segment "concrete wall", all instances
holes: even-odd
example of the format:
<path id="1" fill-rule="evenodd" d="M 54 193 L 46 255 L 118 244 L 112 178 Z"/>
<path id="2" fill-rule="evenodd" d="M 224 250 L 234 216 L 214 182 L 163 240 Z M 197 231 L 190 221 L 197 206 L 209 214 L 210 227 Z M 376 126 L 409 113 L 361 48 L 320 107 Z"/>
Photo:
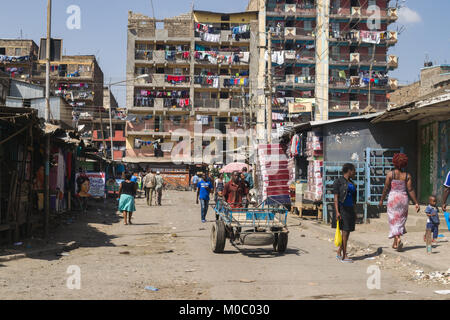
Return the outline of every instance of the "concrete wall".
<path id="1" fill-rule="evenodd" d="M 364 152 L 367 147 L 374 148 L 398 148 L 403 147 L 405 152 L 409 158 L 408 171 L 413 177 L 414 185 L 417 181 L 417 156 L 418 152 L 417 147 L 417 127 L 415 123 L 399 123 L 395 122 L 389 123 L 372 124 L 368 121 L 344 121 L 346 122 L 333 123 L 323 126 L 324 144 L 324 161 L 351 161 L 352 156 L 355 152 L 359 157 L 359 161 L 364 161 Z"/>

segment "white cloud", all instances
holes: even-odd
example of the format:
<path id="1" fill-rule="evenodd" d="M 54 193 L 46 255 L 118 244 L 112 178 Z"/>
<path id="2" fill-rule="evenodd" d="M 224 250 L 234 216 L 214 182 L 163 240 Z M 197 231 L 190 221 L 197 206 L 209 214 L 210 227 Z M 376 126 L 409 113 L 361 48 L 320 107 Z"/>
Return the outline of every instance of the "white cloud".
<path id="1" fill-rule="evenodd" d="M 412 24 L 421 22 L 422 20 L 421 16 L 415 11 L 407 7 L 402 7 L 399 11 L 399 16 L 398 23 L 403 24 Z"/>

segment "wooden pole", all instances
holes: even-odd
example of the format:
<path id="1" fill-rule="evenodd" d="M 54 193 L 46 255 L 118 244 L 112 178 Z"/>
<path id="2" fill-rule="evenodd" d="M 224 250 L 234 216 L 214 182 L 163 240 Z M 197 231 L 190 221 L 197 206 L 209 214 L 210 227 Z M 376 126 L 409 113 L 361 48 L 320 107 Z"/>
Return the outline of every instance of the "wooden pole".
<path id="1" fill-rule="evenodd" d="M 271 33 L 269 30 L 268 35 L 268 89 L 269 91 L 267 105 L 267 138 L 268 144 L 272 144 L 272 95 L 273 97 L 272 90 L 272 40 Z"/>
<path id="2" fill-rule="evenodd" d="M 46 82 L 45 99 L 46 103 L 45 114 L 45 119 L 46 123 L 50 123 L 50 52 L 51 48 L 50 44 L 51 40 L 51 19 L 52 1 L 48 0 L 47 9 L 47 29 L 46 52 Z M 50 133 L 46 137 L 46 153 L 45 178 L 45 182 L 44 215 L 44 238 L 48 238 L 49 228 L 50 202 L 49 172 L 50 168 Z"/>

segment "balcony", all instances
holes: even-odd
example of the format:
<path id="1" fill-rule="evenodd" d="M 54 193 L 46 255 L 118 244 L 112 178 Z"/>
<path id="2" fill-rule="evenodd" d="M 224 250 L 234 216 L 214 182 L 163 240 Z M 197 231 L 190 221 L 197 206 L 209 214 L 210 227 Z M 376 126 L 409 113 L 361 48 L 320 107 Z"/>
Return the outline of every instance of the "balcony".
<path id="1" fill-rule="evenodd" d="M 187 65 L 190 63 L 190 59 L 189 55 L 186 56 L 185 52 L 189 51 L 177 51 L 157 50 L 153 51 L 149 50 L 135 50 L 135 57 L 136 63 L 141 63 L 164 64 L 180 64 Z"/>
<path id="2" fill-rule="evenodd" d="M 249 66 L 250 57 L 245 63 L 242 58 L 239 58 L 239 62 L 234 62 L 234 54 L 244 54 L 244 52 L 239 52 L 221 51 L 217 52 L 215 51 L 211 52 L 205 51 L 195 51 L 195 64 L 198 65 L 215 65 L 213 66 L 219 65 L 223 66 L 227 65 L 234 66 Z M 230 56 L 231 58 L 231 64 L 230 61 Z M 247 52 L 248 56 L 250 54 Z"/>
<path id="3" fill-rule="evenodd" d="M 274 7 L 270 8 L 269 6 L 265 15 L 273 17 L 275 16 L 280 17 L 316 17 L 316 11 L 314 3 L 304 3 L 302 4 L 278 4 Z"/>
<path id="4" fill-rule="evenodd" d="M 336 19 L 340 19 L 344 18 L 352 20 L 360 20 L 364 21 L 370 18 L 374 15 L 374 11 L 361 7 L 330 7 L 330 22 Z M 384 10 L 380 10 L 380 19 L 383 21 L 389 21 L 390 23 L 395 22 L 398 18 L 398 13 L 396 8 L 388 8 Z"/>
<path id="5" fill-rule="evenodd" d="M 195 34 L 195 41 L 198 42 L 204 42 L 210 44 L 215 43 L 222 44 L 223 42 L 244 43 L 248 43 L 250 42 L 250 38 L 246 38 L 240 37 L 240 41 L 236 41 L 233 37 L 232 32 L 231 30 L 221 30 L 217 33 L 214 33 L 219 35 L 219 41 L 209 41 L 206 39 L 202 38 L 202 37 L 201 33 L 196 31 Z"/>
<path id="6" fill-rule="evenodd" d="M 169 109 L 172 110 L 178 110 L 183 111 L 190 110 L 191 105 L 192 101 L 188 98 L 155 98 L 138 95 L 134 97 L 134 107 L 129 111 L 136 112 L 152 112 L 153 110 L 160 111 Z M 186 100 L 190 103 L 186 106 Z"/>
<path id="7" fill-rule="evenodd" d="M 304 28 L 296 27 L 280 27 L 278 28 L 273 28 L 273 40 L 279 40 L 283 39 L 290 40 L 304 40 L 311 41 L 315 40 L 314 30 L 305 30 Z"/>
<path id="8" fill-rule="evenodd" d="M 285 62 L 289 64 L 291 63 L 308 64 L 315 64 L 315 52 L 309 51 L 300 51 L 296 52 L 295 50 L 289 51 L 290 50 L 286 51 L 285 52 Z"/>
<path id="9" fill-rule="evenodd" d="M 342 54 L 330 54 L 330 65 L 339 65 L 343 66 L 352 65 L 367 65 L 378 66 L 382 67 L 387 66 L 388 62 L 387 61 L 387 54 L 381 54 L 371 55 L 365 54 L 363 55 L 359 53 L 351 53 L 346 55 Z"/>
<path id="10" fill-rule="evenodd" d="M 194 78 L 194 88 L 219 88 L 220 78 L 219 76 L 209 76 L 199 75 L 195 75 Z"/>
<path id="11" fill-rule="evenodd" d="M 189 75 L 179 75 L 157 74 L 152 74 L 149 78 L 137 79 L 134 81 L 134 85 L 145 88 L 151 87 L 156 88 L 156 87 L 169 88 L 190 88 L 190 79 Z M 169 81 L 168 77 L 175 80 Z M 135 75 L 136 78 L 140 75 Z"/>
<path id="12" fill-rule="evenodd" d="M 315 87 L 315 77 L 313 76 L 300 76 L 302 75 L 297 76 L 292 74 L 290 75 L 285 75 L 285 78 L 280 80 L 281 81 L 276 81 L 278 87 L 285 88 L 283 87 L 301 88 L 305 88 L 314 89 Z"/>
<path id="13" fill-rule="evenodd" d="M 175 130 L 181 129 L 189 131 L 193 131 L 193 124 L 187 123 L 183 123 L 175 124 L 169 121 L 163 124 L 155 123 L 155 120 L 145 120 L 139 123 L 127 122 L 127 136 L 155 136 L 159 135 L 164 136 L 170 136 Z"/>
<path id="14" fill-rule="evenodd" d="M 360 34 L 361 30 L 338 31 L 334 30 L 330 32 L 329 36 L 330 38 L 330 42 L 334 42 L 355 43 L 360 44 L 364 42 Z M 395 31 L 388 31 L 382 32 L 380 31 L 381 35 L 380 36 L 380 44 L 382 45 L 384 44 L 389 46 L 397 44 L 398 38 L 398 33 Z"/>
<path id="15" fill-rule="evenodd" d="M 369 85 L 372 90 L 382 90 L 391 89 L 388 77 L 384 78 L 374 78 L 372 82 L 370 78 L 362 78 L 358 76 L 352 76 L 346 79 L 335 77 L 337 78 L 330 78 L 329 83 L 329 89 L 345 89 L 350 91 L 354 89 L 359 90 L 359 89 L 364 90 L 369 90 Z"/>
<path id="16" fill-rule="evenodd" d="M 219 102 L 219 99 L 204 99 L 198 98 L 200 99 L 194 99 L 194 106 L 195 110 L 204 109 L 218 109 L 220 106 L 220 101 L 222 100 L 221 98 Z"/>

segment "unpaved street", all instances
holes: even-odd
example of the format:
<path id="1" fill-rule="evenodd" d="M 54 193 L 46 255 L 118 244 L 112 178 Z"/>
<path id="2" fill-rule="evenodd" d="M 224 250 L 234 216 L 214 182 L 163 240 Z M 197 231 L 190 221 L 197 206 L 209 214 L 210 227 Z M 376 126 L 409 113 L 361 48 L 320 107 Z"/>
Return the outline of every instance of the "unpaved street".
<path id="1" fill-rule="evenodd" d="M 271 247 L 260 248 L 246 247 L 236 249 L 227 242 L 224 254 L 211 253 L 209 235 L 211 224 L 214 219 L 212 208 L 208 213 L 208 223 L 202 224 L 200 220 L 200 206 L 195 204 L 194 192 L 169 191 L 164 194 L 162 207 L 147 207 L 143 199 L 137 199 L 138 210 L 134 215 L 134 225 L 125 226 L 117 213 L 107 209 L 109 204 L 92 208 L 86 217 L 78 217 L 75 222 L 58 228 L 53 241 L 77 241 L 80 247 L 63 256 L 52 254 L 0 263 L 0 299 L 442 299 L 446 297 L 434 294 L 434 290 L 447 289 L 444 285 L 433 283 L 416 283 L 410 279 L 415 267 L 411 265 L 402 266 L 394 259 L 359 248 L 353 248 L 352 252 L 356 262 L 347 265 L 336 260 L 334 248 L 325 236 L 304 227 L 300 219 L 289 218 L 289 238 L 288 249 L 284 255 L 273 253 Z M 81 271 L 81 290 L 67 289 L 66 282 L 68 277 L 67 268 L 72 265 L 79 266 Z M 372 265 L 381 267 L 381 289 L 369 290 L 367 286 L 367 268 Z M 144 290 L 146 286 L 157 287 L 159 291 Z M 364 261 L 365 254 L 374 255 L 373 259 Z"/>

